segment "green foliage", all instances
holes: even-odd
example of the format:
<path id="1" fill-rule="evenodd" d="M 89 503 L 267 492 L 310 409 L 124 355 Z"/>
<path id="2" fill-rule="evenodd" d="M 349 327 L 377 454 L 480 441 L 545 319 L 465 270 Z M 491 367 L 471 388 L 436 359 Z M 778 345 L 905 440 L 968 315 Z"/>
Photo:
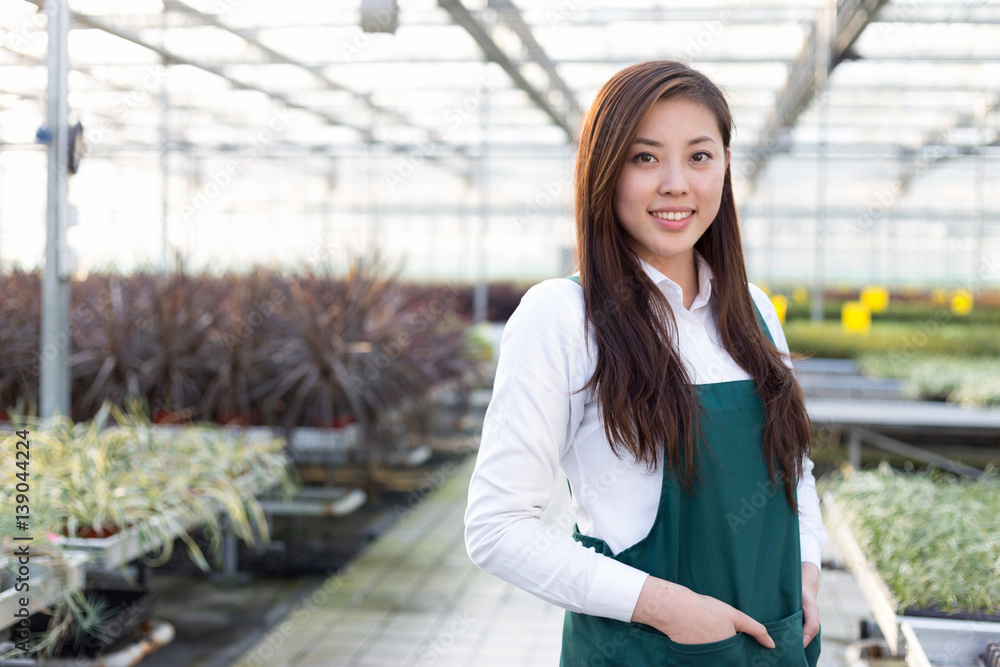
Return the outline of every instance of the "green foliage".
<path id="1" fill-rule="evenodd" d="M 790 348 L 793 352 L 815 357 L 854 358 L 867 353 L 891 353 L 905 357 L 920 354 L 980 356 L 1000 355 L 1000 327 L 975 327 L 950 321 L 928 320 L 916 324 L 874 321 L 869 335 L 851 334 L 844 332 L 839 322 L 824 322 L 816 325 L 808 321 L 793 321 L 785 324 L 784 329 Z"/>
<path id="2" fill-rule="evenodd" d="M 977 303 L 968 315 L 958 316 L 951 313 L 947 305 L 940 305 L 918 300 L 902 300 L 893 296 L 887 310 L 880 313 L 873 313 L 873 322 L 913 323 L 917 324 L 931 320 L 949 320 L 955 323 L 993 325 L 1000 325 L 1000 307 Z M 809 303 L 790 303 L 786 315 L 787 322 L 810 320 L 811 316 L 811 307 Z M 831 322 L 839 322 L 844 299 L 834 299 L 826 298 L 824 302 L 824 319 Z M 858 295 L 854 295 L 851 300 L 856 300 Z"/>
<path id="3" fill-rule="evenodd" d="M 911 608 L 959 612 L 1000 613 L 1000 478 L 992 472 L 975 481 L 961 480 L 940 472 L 898 473 L 884 463 L 877 471 L 865 471 L 847 478 L 836 476 L 821 480 L 820 490 L 834 495 L 864 554 L 873 564 L 896 598 L 900 611 Z"/>
<path id="4" fill-rule="evenodd" d="M 481 361 L 488 361 L 492 359 L 495 352 L 493 345 L 484 334 L 481 326 L 477 326 L 469 329 L 467 333 L 465 354 L 469 359 Z"/>
<path id="5" fill-rule="evenodd" d="M 36 536 L 31 551 L 45 557 L 46 569 L 60 582 L 69 582 L 66 564 L 72 545 L 64 536 L 76 537 L 83 529 L 138 538 L 139 545 L 148 546 L 150 564 L 159 565 L 170 557 L 176 534 L 186 545 L 193 561 L 207 571 L 210 564 L 190 533 L 199 526 L 209 539 L 209 552 L 221 562 L 223 521 L 248 545 L 268 540 L 267 523 L 254 494 L 276 486 L 287 492 L 292 487 L 282 438 L 255 442 L 214 425 L 155 427 L 134 401 L 127 412 L 105 403 L 93 420 L 77 424 L 65 417 L 45 423 L 14 417 L 16 426 L 30 428 L 30 531 Z M 101 610 L 91 608 L 74 587 L 61 583 L 50 629 L 60 641 L 71 626 L 90 626 Z M 5 536 L 18 534 L 13 510 L 18 500 L 12 483 L 4 494 L 4 507 L 11 509 L 0 516 L 0 529 Z M 16 436 L 11 430 L 0 439 L 6 469 L 15 470 Z M 19 544 L 5 538 L 0 559 L 7 557 L 7 566 L 16 565 L 10 559 Z M 50 635 L 44 645 L 59 643 Z"/>
<path id="6" fill-rule="evenodd" d="M 932 357 L 924 356 L 909 357 L 888 354 L 869 354 L 859 357 L 858 362 L 860 368 L 866 375 L 903 378 L 906 393 L 915 399 L 932 400 L 943 400 L 976 407 L 1000 406 L 1000 358 L 993 357 L 941 356 Z"/>

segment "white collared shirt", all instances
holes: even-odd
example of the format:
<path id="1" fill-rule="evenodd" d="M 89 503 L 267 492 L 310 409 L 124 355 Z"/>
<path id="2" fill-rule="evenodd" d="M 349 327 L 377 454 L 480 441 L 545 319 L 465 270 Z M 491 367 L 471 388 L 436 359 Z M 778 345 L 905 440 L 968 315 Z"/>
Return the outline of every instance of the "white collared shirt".
<path id="1" fill-rule="evenodd" d="M 605 436 L 599 409 L 589 392 L 576 392 L 593 376 L 595 346 L 592 334 L 589 348 L 584 343 L 584 306 L 582 290 L 577 283 L 562 278 L 547 280 L 530 288 L 504 328 L 492 399 L 486 413 L 482 441 L 470 486 L 466 522 L 466 542 L 471 559 L 485 570 L 565 609 L 629 622 L 647 574 L 582 546 L 569 535 L 542 524 L 539 517 L 550 501 L 553 486 L 562 469 L 571 484 L 573 518 L 581 533 L 603 540 L 615 554 L 645 537 L 652 527 L 660 497 L 662 466 L 650 472 L 627 456 L 617 458 Z M 677 322 L 679 352 L 693 383 L 701 384 L 751 379 L 721 346 L 711 305 L 712 270 L 697 252 L 699 291 L 689 310 L 684 308 L 681 287 L 641 259 L 642 268 L 667 297 Z M 807 458 L 798 488 L 802 561 L 818 565 L 827 537 L 822 524 L 811 463 Z M 788 352 L 787 343 L 772 303 L 760 289 L 750 284 L 750 292 L 779 350 Z"/>

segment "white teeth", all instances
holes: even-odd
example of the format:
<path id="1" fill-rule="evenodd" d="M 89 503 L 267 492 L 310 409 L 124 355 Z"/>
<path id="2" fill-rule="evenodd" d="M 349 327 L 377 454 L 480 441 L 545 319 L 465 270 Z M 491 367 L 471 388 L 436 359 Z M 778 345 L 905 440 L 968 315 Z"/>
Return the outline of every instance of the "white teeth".
<path id="1" fill-rule="evenodd" d="M 667 213 L 655 212 L 651 214 L 657 217 L 666 220 L 675 221 L 686 218 L 694 212 L 690 210 L 683 212 L 665 212 Z"/>

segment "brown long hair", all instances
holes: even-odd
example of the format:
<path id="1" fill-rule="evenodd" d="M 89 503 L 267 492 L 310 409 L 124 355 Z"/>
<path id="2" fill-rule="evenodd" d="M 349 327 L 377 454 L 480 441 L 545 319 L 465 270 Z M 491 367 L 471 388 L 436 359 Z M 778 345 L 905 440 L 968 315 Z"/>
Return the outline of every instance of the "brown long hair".
<path id="1" fill-rule="evenodd" d="M 683 97 L 705 107 L 715 115 L 726 150 L 730 147 L 733 119 L 723 94 L 706 76 L 679 62 L 653 61 L 635 64 L 615 74 L 600 90 L 582 122 L 575 170 L 577 249 L 588 331 L 593 330 L 596 344 L 596 371 L 581 391 L 591 389 L 600 404 L 606 435 L 616 455 L 629 454 L 652 469 L 660 464 L 662 449 L 674 474 L 689 492 L 696 482 L 696 440 L 699 409 L 696 394 L 676 348 L 677 327 L 670 305 L 642 268 L 613 212 L 616 185 L 641 122 L 656 101 Z M 780 353 L 759 326 L 749 290 L 730 172 L 727 166 L 719 213 L 694 247 L 712 268 L 714 305 L 721 343 L 732 357 L 751 377 L 764 406 L 763 454 L 773 485 L 783 486 L 790 505 L 797 510 L 794 487 L 802 472 L 802 457 L 808 453 L 812 432 L 801 389 Z"/>

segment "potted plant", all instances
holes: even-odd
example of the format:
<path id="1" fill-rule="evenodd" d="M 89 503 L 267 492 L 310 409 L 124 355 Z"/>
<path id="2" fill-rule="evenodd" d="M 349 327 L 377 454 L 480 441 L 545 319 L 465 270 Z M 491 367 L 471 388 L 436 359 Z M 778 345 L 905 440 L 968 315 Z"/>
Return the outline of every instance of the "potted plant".
<path id="1" fill-rule="evenodd" d="M 15 270 L 0 274 L 0 293 L 4 294 L 0 302 L 0 410 L 4 411 L 3 419 L 7 419 L 7 411 L 12 408 L 34 413 L 38 398 L 39 376 L 40 305 L 41 282 L 39 274 Z"/>
<path id="2" fill-rule="evenodd" d="M 267 524 L 255 496 L 276 486 L 287 491 L 292 488 L 282 439 L 251 441 L 234 431 L 206 425 L 156 428 L 133 401 L 125 411 L 105 403 L 92 421 L 74 424 L 67 418 L 32 424 L 31 527 L 35 535 L 48 535 L 58 558 L 89 555 L 86 568 L 117 569 L 140 557 L 155 566 L 169 558 L 175 537 L 184 542 L 194 563 L 208 571 L 209 563 L 192 535 L 199 528 L 209 540 L 209 552 L 221 560 L 224 525 L 249 545 L 268 540 Z M 84 607 L 67 586 L 65 595 L 56 595 L 54 628 L 60 628 L 66 613 L 75 618 Z M 7 436 L 3 443 L 8 457 L 15 448 Z M 80 529 L 91 529 L 94 537 L 77 537 L 87 532 Z"/>

